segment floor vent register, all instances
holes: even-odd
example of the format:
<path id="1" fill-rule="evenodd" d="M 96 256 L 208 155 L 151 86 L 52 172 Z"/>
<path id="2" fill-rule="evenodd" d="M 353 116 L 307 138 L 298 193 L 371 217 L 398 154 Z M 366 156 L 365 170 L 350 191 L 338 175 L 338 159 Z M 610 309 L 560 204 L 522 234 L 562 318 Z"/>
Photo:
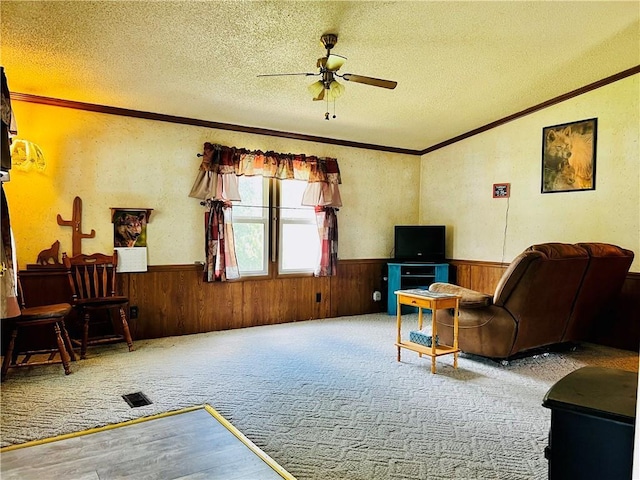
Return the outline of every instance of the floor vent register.
<path id="1" fill-rule="evenodd" d="M 134 393 L 122 395 L 122 397 L 127 403 L 131 408 L 139 407 L 152 404 L 148 397 L 141 392 L 136 392 Z"/>

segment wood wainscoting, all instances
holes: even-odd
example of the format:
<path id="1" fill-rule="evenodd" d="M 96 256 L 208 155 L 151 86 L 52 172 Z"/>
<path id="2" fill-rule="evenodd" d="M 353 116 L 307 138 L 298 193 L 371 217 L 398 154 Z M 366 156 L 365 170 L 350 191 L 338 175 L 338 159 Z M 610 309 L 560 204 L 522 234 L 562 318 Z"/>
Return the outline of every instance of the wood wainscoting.
<path id="1" fill-rule="evenodd" d="M 148 272 L 122 274 L 118 275 L 121 291 L 130 298 L 130 305 L 138 307 L 138 318 L 129 321 L 133 339 L 155 338 L 287 322 L 380 312 L 386 311 L 386 280 L 388 259 L 358 259 L 354 260 L 339 260 L 337 276 L 319 278 L 304 276 L 252 279 L 225 282 L 205 283 L 202 279 L 202 266 L 195 265 L 150 266 Z M 592 342 L 629 350 L 638 351 L 640 338 L 640 273 L 629 273 L 619 299 L 601 319 Z M 70 293 L 65 273 L 57 269 L 37 270 L 20 271 L 28 306 L 69 301 Z M 450 282 L 492 295 L 508 264 L 494 262 L 451 260 Z M 373 301 L 373 291 L 381 291 L 383 301 Z"/>
<path id="2" fill-rule="evenodd" d="M 491 295 L 493 295 L 498 282 L 509 265 L 500 263 L 492 262 L 461 260 L 450 260 L 450 277 L 453 283 L 460 286 Z"/>
<path id="3" fill-rule="evenodd" d="M 202 267 L 197 265 L 150 266 L 147 273 L 122 274 L 123 293 L 129 296 L 130 304 L 138 307 L 139 315 L 130 325 L 134 338 L 153 338 L 297 321 L 386 311 L 386 304 L 373 301 L 373 292 L 383 290 L 383 279 L 387 259 L 371 260 L 340 260 L 337 275 L 333 277 L 322 277 L 302 276 L 256 279 L 245 278 L 238 281 L 207 283 L 202 280 Z"/>

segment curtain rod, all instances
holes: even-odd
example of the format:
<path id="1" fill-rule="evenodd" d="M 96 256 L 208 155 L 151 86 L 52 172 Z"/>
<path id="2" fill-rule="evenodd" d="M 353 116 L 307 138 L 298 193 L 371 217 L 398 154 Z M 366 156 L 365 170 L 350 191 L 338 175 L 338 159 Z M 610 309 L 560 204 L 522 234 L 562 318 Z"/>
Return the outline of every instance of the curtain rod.
<path id="1" fill-rule="evenodd" d="M 272 208 L 277 209 L 303 210 L 307 210 L 315 208 L 310 206 L 306 207 L 294 207 L 276 206 L 271 207 Z M 270 206 L 260 205 L 249 205 L 233 204 L 233 205 L 238 207 L 253 208 L 261 208 L 265 209 L 271 208 L 269 207 Z M 201 207 L 202 206 L 207 206 L 207 203 L 212 201 L 211 200 L 207 201 L 200 202 Z"/>

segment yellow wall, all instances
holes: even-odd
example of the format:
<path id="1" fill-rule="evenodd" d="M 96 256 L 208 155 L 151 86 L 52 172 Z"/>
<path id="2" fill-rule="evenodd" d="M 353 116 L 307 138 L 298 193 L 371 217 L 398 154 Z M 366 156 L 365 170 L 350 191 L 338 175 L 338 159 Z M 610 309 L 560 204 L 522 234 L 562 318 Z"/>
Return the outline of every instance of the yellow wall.
<path id="1" fill-rule="evenodd" d="M 343 207 L 339 213 L 340 259 L 385 258 L 392 253 L 394 224 L 428 223 L 448 225 L 447 257 L 452 258 L 508 262 L 530 244 L 552 241 L 568 242 L 599 241 L 614 243 L 633 250 L 637 255 L 631 271 L 640 271 L 640 126 L 639 75 L 635 75 L 423 156 L 421 160 L 413 156 L 152 121 L 13 101 L 20 136 L 40 144 L 48 161 L 45 173 L 12 171 L 12 181 L 4 186 L 9 200 L 20 268 L 35 261 L 38 253 L 60 239 L 62 251 L 71 251 L 71 228 L 56 225 L 57 213 L 67 220 L 71 218 L 73 197 L 80 196 L 83 201 L 83 232 L 96 229 L 96 238 L 83 240 L 83 252 L 109 251 L 113 245 L 110 207 L 154 208 L 148 229 L 149 265 L 186 264 L 203 260 L 203 210 L 198 200 L 188 197 L 200 160 L 196 155 L 205 141 L 256 149 L 337 157 L 341 166 Z M 540 194 L 542 127 L 594 117 L 598 118 L 596 189 L 592 191 Z M 491 198 L 492 183 L 511 182 L 511 200 Z"/>
<path id="2" fill-rule="evenodd" d="M 96 238 L 82 240 L 82 253 L 109 252 L 113 246 L 113 228 L 110 222 L 110 207 L 154 208 L 148 227 L 148 260 L 150 265 L 187 264 L 204 260 L 204 210 L 197 199 L 187 197 L 201 161 L 196 155 L 205 141 L 246 148 L 336 157 L 339 161 L 343 183 L 341 190 L 344 206 L 338 214 L 340 246 L 339 255 L 341 259 L 382 258 L 389 256 L 393 245 L 393 224 L 416 223 L 418 219 L 420 161 L 419 157 L 182 125 L 13 101 L 13 106 L 18 124 L 18 136 L 40 144 L 47 161 L 45 173 L 12 169 L 10 182 L 5 185 L 20 268 L 36 262 L 37 254 L 59 239 L 62 251 L 71 252 L 71 228 L 57 225 L 57 213 L 65 220 L 71 220 L 73 199 L 79 195 L 83 202 L 82 230 L 86 233 L 96 230 Z"/>
<path id="3" fill-rule="evenodd" d="M 640 85 L 640 75 L 635 75 L 553 106 L 423 156 L 421 174 L 420 223 L 447 224 L 449 233 L 447 256 L 453 258 L 509 262 L 529 245 L 551 241 L 566 242 L 595 241 L 613 243 L 634 251 L 636 257 L 630 271 L 640 272 Z M 540 194 L 542 128 L 594 117 L 598 117 L 596 175 L 596 188 L 592 191 Z M 511 182 L 511 200 L 492 199 L 492 184 Z"/>

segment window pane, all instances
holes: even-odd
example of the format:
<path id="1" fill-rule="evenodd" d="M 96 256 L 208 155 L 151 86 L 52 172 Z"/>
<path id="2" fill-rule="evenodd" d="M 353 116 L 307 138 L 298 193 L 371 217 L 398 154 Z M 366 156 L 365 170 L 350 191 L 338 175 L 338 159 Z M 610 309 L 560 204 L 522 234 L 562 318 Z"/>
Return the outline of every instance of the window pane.
<path id="1" fill-rule="evenodd" d="M 303 224 L 283 224 L 282 227 L 281 271 L 290 270 L 313 270 L 317 264 L 319 248 L 319 239 L 317 225 Z"/>
<path id="2" fill-rule="evenodd" d="M 313 207 L 304 206 L 300 205 L 308 182 L 296 180 L 284 180 L 280 182 L 280 203 L 281 209 L 280 216 L 284 219 L 308 219 L 315 223 L 315 212 Z"/>
<path id="3" fill-rule="evenodd" d="M 256 273 L 266 273 L 265 252 L 265 226 L 261 223 L 234 223 L 234 233 L 237 259 L 239 269 L 241 274 Z"/>
<path id="4" fill-rule="evenodd" d="M 238 179 L 239 191 L 242 201 L 234 203 L 233 213 L 234 217 L 253 218 L 265 218 L 267 213 L 267 208 L 260 207 L 268 205 L 266 191 L 264 187 L 264 180 L 262 176 L 257 176 L 249 177 L 243 176 Z"/>

